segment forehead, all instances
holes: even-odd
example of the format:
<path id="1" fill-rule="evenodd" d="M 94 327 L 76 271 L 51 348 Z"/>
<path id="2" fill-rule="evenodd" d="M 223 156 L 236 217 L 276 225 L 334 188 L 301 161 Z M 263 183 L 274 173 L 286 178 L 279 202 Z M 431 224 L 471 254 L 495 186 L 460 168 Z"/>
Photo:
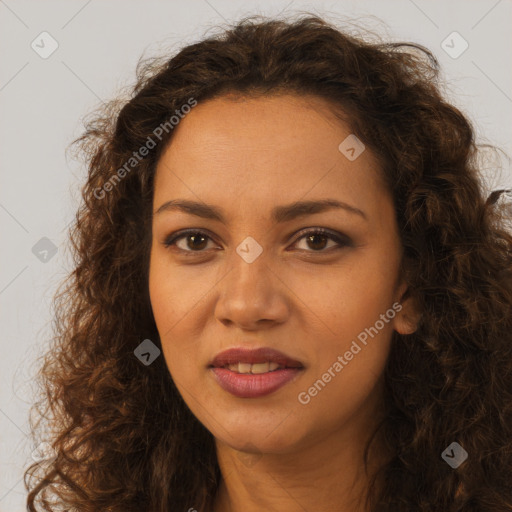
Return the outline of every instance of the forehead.
<path id="1" fill-rule="evenodd" d="M 155 183 L 155 206 L 160 201 L 186 196 L 212 203 L 232 203 L 238 201 L 253 200 L 254 205 L 297 200 L 309 194 L 317 196 L 339 192 L 340 200 L 358 199 L 359 203 L 375 201 L 374 194 L 383 190 L 376 160 L 367 149 L 355 160 L 351 162 L 339 149 L 340 144 L 351 135 L 349 125 L 333 115 L 333 105 L 318 97 L 288 95 L 241 97 L 227 96 L 200 103 L 185 116 L 174 130 L 172 139 L 158 162 Z"/>

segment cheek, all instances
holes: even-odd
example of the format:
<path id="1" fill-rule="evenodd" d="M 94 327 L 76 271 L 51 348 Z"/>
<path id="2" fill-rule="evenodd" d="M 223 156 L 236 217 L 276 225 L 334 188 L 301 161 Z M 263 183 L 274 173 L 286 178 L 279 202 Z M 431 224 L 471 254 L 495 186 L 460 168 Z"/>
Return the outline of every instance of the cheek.
<path id="1" fill-rule="evenodd" d="M 312 353 L 313 360 L 310 373 L 298 390 L 303 394 L 298 397 L 299 402 L 311 401 L 311 409 L 321 410 L 333 425 L 350 417 L 373 395 L 385 368 L 389 353 L 393 330 L 392 320 L 397 312 L 392 308 L 391 295 L 388 288 L 375 286 L 370 290 L 360 282 L 345 280 L 347 287 L 344 291 L 332 291 L 328 294 L 320 295 L 322 302 L 317 304 L 316 308 L 328 330 L 323 326 L 324 336 L 318 336 L 318 329 L 314 329 L 306 336 L 315 341 L 316 348 Z M 348 285 L 354 285 L 351 292 L 347 292 Z M 333 404 L 339 404 L 338 408 L 333 408 Z"/>
<path id="2" fill-rule="evenodd" d="M 159 333 L 164 336 L 170 329 L 174 330 L 179 328 L 182 321 L 191 311 L 199 300 L 204 292 L 194 280 L 194 276 L 189 276 L 184 272 L 171 263 L 169 255 L 162 248 L 152 248 L 149 271 L 149 292 L 151 305 Z"/>
<path id="3" fill-rule="evenodd" d="M 335 395 L 339 399 L 355 406 L 374 386 L 383 371 L 388 357 L 393 329 L 393 320 L 398 310 L 393 308 L 395 285 L 398 267 L 397 256 L 388 249 L 387 258 L 380 257 L 386 252 L 372 247 L 344 259 L 341 264 L 332 266 L 328 272 L 303 273 L 300 280 L 295 280 L 294 292 L 304 300 L 305 324 L 305 337 L 315 344 L 312 380 L 307 382 L 306 386 L 314 385 L 315 378 L 322 380 L 317 387 L 321 390 L 324 382 L 331 391 L 317 393 L 323 397 L 317 402 L 329 408 L 329 396 Z"/>
<path id="4" fill-rule="evenodd" d="M 164 257 L 152 254 L 150 263 L 149 282 L 149 290 L 151 305 L 162 347 L 162 352 L 168 368 L 175 382 L 185 382 L 188 376 L 193 375 L 197 369 L 198 345 L 191 341 L 195 339 L 193 333 L 189 332 L 187 316 L 191 314 L 202 293 L 191 293 L 194 287 L 188 287 L 178 278 L 178 274 L 170 266 Z"/>
<path id="5" fill-rule="evenodd" d="M 388 264 L 375 256 L 375 250 L 365 252 L 361 251 L 326 270 L 318 271 L 300 272 L 296 269 L 291 269 L 285 282 L 289 283 L 295 295 L 301 299 L 302 306 L 311 318 L 311 325 L 320 328 L 332 339 L 346 340 L 357 335 L 364 329 L 373 325 L 393 304 L 395 292 L 396 268 L 391 260 Z"/>
<path id="6" fill-rule="evenodd" d="M 170 276 L 160 258 L 152 255 L 150 264 L 149 281 L 149 292 L 152 311 L 161 342 L 164 357 L 169 368 L 169 363 L 176 360 L 175 354 L 172 353 L 172 346 L 170 341 L 173 337 L 176 326 L 180 317 L 180 311 L 176 309 L 175 293 L 173 280 Z"/>

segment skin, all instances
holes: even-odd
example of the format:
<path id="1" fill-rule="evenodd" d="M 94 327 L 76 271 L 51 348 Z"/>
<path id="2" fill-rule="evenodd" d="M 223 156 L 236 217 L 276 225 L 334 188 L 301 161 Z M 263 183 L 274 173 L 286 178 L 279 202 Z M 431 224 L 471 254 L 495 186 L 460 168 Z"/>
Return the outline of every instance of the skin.
<path id="1" fill-rule="evenodd" d="M 226 96 L 197 104 L 175 129 L 172 141 L 159 159 L 155 180 L 153 212 L 168 200 L 182 198 L 209 203 L 224 209 L 228 224 L 178 211 L 154 213 L 149 281 L 151 302 L 168 369 L 187 405 L 215 438 L 222 479 L 213 512 L 299 511 L 356 512 L 365 510 L 361 501 L 367 491 L 368 477 L 363 470 L 362 454 L 367 438 L 383 413 L 382 378 L 393 330 L 407 335 L 417 328 L 417 312 L 409 301 L 402 302 L 402 308 L 307 405 L 299 402 L 298 394 L 308 390 L 349 348 L 360 333 L 371 326 L 401 298 L 407 286 L 399 274 L 402 250 L 391 196 L 383 184 L 376 159 L 368 148 L 354 161 L 349 161 L 337 148 L 350 133 L 349 126 L 333 116 L 331 105 L 320 98 L 287 94 L 252 98 Z M 295 379 L 270 395 L 258 398 L 238 398 L 220 388 L 207 366 L 213 357 L 226 348 L 271 346 L 302 362 L 305 368 Z M 341 209 L 332 209 L 277 224 L 270 219 L 271 208 L 296 201 L 328 198 L 341 200 L 363 211 L 368 219 Z M 309 241 L 300 230 L 322 227 L 349 237 L 353 245 L 340 247 L 330 237 Z M 249 264 L 235 250 L 250 235 L 264 250 L 256 260 Z M 187 235 L 168 248 L 163 244 L 169 235 L 185 228 L 199 228 L 211 238 L 194 242 Z M 370 453 L 370 474 L 388 455 L 377 448 Z"/>

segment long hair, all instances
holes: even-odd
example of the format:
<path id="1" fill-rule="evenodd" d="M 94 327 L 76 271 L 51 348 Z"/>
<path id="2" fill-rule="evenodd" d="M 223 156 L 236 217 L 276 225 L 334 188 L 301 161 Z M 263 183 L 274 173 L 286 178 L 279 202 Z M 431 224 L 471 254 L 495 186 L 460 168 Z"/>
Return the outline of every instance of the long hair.
<path id="1" fill-rule="evenodd" d="M 75 267 L 54 298 L 54 335 L 49 352 L 44 353 L 39 378 L 42 394 L 35 406 L 40 418 L 31 424 L 33 438 L 49 443 L 48 457 L 25 469 L 29 511 L 49 510 L 130 512 L 209 511 L 221 477 L 212 434 L 195 418 L 176 389 L 162 356 L 147 366 L 133 353 L 146 338 L 162 349 L 149 302 L 148 281 L 154 170 L 164 147 L 171 143 L 175 121 L 199 103 L 230 93 L 251 96 L 287 93 L 325 98 L 378 159 L 385 184 L 392 193 L 404 254 L 401 269 L 422 315 L 416 332 L 407 336 L 394 332 L 385 375 L 386 415 L 376 430 L 394 455 L 377 473 L 384 483 L 379 493 L 372 480 L 367 499 L 372 512 L 503 512 L 512 510 L 512 234 L 506 224 L 506 204 L 494 197 L 486 202 L 473 127 L 465 116 L 441 96 L 438 63 L 429 50 L 417 44 L 374 41 L 348 33 L 312 14 L 290 22 L 252 17 L 184 48 L 171 58 L 139 60 L 136 83 L 129 99 L 115 99 L 93 113 L 76 145 L 87 159 L 88 175 L 70 238 Z M 469 454 L 467 460 L 454 469 L 442 458 L 443 451 L 455 442 Z"/>

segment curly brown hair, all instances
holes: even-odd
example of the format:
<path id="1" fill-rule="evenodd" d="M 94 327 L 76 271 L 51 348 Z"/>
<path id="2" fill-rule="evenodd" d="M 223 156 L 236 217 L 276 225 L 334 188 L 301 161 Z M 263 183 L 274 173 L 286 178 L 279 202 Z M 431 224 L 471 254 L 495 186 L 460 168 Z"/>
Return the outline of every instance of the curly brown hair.
<path id="1" fill-rule="evenodd" d="M 212 434 L 193 416 L 174 384 L 163 357 L 147 368 L 134 355 L 135 348 L 146 338 L 161 347 L 149 299 L 148 280 L 153 184 L 156 163 L 173 136 L 172 129 L 163 131 L 155 147 L 126 172 L 126 164 L 172 114 L 192 98 L 200 102 L 234 92 L 248 96 L 284 92 L 321 97 L 349 118 L 350 129 L 377 156 L 385 182 L 392 193 L 404 251 L 402 269 L 422 316 L 417 332 L 406 336 L 394 332 L 385 374 L 387 415 L 377 429 L 394 455 L 375 477 L 385 478 L 380 492 L 372 485 L 367 496 L 371 512 L 503 512 L 512 510 L 512 233 L 506 223 L 506 205 L 493 196 L 486 201 L 473 128 L 467 118 L 440 95 L 438 62 L 429 50 L 417 44 L 373 41 L 346 32 L 310 13 L 289 22 L 252 15 L 218 34 L 184 47 L 173 58 L 140 60 L 131 99 L 116 99 L 92 114 L 83 135 L 74 142 L 88 160 L 88 178 L 82 190 L 83 200 L 69 235 L 76 266 L 54 299 L 54 338 L 40 370 L 42 397 L 34 406 L 41 417 L 31 424 L 33 437 L 41 441 L 44 422 L 52 454 L 25 470 L 28 510 L 131 511 L 167 512 L 188 510 L 192 497 L 202 512 L 210 510 L 221 478 Z M 469 460 L 454 470 L 441 460 L 441 452 L 455 440 L 469 453 Z"/>

